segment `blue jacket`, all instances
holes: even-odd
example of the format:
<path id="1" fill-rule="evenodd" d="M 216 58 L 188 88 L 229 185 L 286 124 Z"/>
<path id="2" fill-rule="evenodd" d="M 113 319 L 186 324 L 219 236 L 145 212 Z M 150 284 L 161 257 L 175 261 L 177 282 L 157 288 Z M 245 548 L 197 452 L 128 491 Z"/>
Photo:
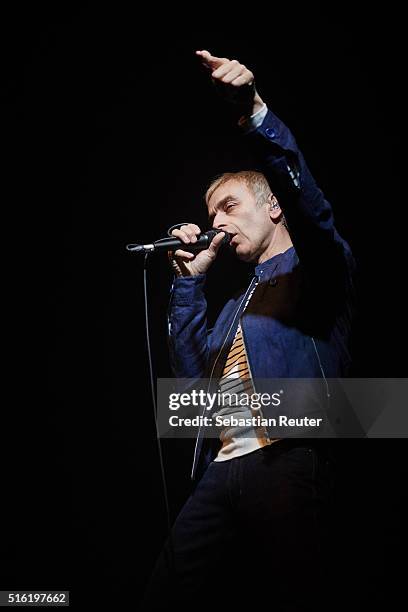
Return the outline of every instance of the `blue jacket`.
<path id="1" fill-rule="evenodd" d="M 265 392 L 264 379 L 289 378 L 319 379 L 319 390 L 307 407 L 305 402 L 293 409 L 293 414 L 316 413 L 321 409 L 326 411 L 328 398 L 332 395 L 329 379 L 346 376 L 350 364 L 349 343 L 353 310 L 353 278 L 355 263 L 349 246 L 340 236 L 335 228 L 331 206 L 317 186 L 290 130 L 269 110 L 262 124 L 256 131 L 245 136 L 257 159 L 259 169 L 264 173 L 284 212 L 294 247 L 256 266 L 253 275 L 259 282 L 245 312 L 241 315 L 240 309 L 248 288 L 228 301 L 219 316 L 211 333 L 207 328 L 206 310 L 207 306 L 204 292 L 205 276 L 175 278 L 172 288 L 169 311 L 169 343 L 172 368 L 177 378 L 219 378 L 240 319 L 250 369 L 253 379 L 261 379 L 255 390 Z M 216 451 L 215 445 L 200 433 L 197 440 L 193 465 L 193 475 L 200 473 L 213 458 Z"/>

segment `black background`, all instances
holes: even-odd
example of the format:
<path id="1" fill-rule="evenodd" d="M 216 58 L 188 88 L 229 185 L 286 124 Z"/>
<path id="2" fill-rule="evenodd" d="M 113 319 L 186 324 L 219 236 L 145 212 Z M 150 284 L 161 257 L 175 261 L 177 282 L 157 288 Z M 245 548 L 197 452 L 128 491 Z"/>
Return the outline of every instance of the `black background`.
<path id="1" fill-rule="evenodd" d="M 15 298 L 3 327 L 13 338 L 6 360 L 16 375 L 3 407 L 4 487 L 1 589 L 70 589 L 73 606 L 87 600 L 120 602 L 123 607 L 138 598 L 167 531 L 150 395 L 143 311 L 143 261 L 124 252 L 127 242 L 147 242 L 164 236 L 168 225 L 187 219 L 207 228 L 202 194 L 211 177 L 220 172 L 245 168 L 250 160 L 228 109 L 221 103 L 193 51 L 206 48 L 218 56 L 235 57 L 253 69 L 262 98 L 293 130 L 317 181 L 333 205 L 338 228 L 351 245 L 359 265 L 360 308 L 354 340 L 354 377 L 393 377 L 406 376 L 404 282 L 405 237 L 403 189 L 405 168 L 401 156 L 403 65 L 400 25 L 402 16 L 391 11 L 357 15 L 351 10 L 248 7 L 220 16 L 214 7 L 193 6 L 190 13 L 153 8 L 140 14 L 129 8 L 80 8 L 23 10 L 2 18 L 2 101 L 5 185 L 3 241 L 8 243 L 6 274 L 13 283 L 7 295 Z M 343 459 L 337 505 L 334 547 L 339 546 L 338 563 L 334 569 L 340 594 L 358 588 L 349 606 L 361 610 L 397 597 L 403 576 L 396 554 L 403 546 L 407 467 L 405 440 L 342 440 Z M 149 297 L 155 376 L 170 376 L 166 342 L 166 308 L 171 275 L 162 256 L 149 263 Z M 173 519 L 188 495 L 193 441 L 162 442 Z M 213 320 L 228 295 L 245 281 L 247 268 L 227 258 L 218 260 L 208 280 L 209 318 Z"/>

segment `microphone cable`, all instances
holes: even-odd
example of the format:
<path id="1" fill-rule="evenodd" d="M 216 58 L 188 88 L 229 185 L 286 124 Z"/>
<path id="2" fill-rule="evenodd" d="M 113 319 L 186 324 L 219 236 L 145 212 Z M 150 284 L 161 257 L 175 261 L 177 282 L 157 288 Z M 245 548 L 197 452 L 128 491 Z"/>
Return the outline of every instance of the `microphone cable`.
<path id="1" fill-rule="evenodd" d="M 143 276 L 144 278 L 144 298 L 145 320 L 145 331 L 147 346 L 149 369 L 151 394 L 153 409 L 153 413 L 156 432 L 157 447 L 159 459 L 161 479 L 162 483 L 167 523 L 168 539 L 168 546 L 170 559 L 166 559 L 169 566 L 170 573 L 175 579 L 175 562 L 174 547 L 171 529 L 171 524 L 170 509 L 166 476 L 164 466 L 162 448 L 160 440 L 157 413 L 157 407 L 155 391 L 152 359 L 150 337 L 150 330 L 148 308 L 147 273 L 147 264 L 149 252 L 146 252 L 144 260 Z"/>

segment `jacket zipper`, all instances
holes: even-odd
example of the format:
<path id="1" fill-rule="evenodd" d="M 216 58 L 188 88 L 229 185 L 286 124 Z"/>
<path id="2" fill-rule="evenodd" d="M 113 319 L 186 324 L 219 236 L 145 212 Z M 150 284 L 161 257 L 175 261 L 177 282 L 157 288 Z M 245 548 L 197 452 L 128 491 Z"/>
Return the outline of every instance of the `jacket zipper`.
<path id="1" fill-rule="evenodd" d="M 226 335 L 223 343 L 214 361 L 209 380 L 207 388 L 207 394 L 208 394 L 210 387 L 215 367 L 222 352 L 235 322 L 237 316 L 241 309 L 241 307 L 248 294 L 252 288 L 253 284 L 258 281 L 258 277 L 256 275 L 251 281 L 239 305 L 236 311 L 233 319 Z M 201 431 L 202 427 L 200 420 L 200 424 L 195 444 L 192 469 L 191 474 L 191 478 L 194 479 L 194 473 L 196 461 L 197 449 Z M 206 402 L 201 416 L 203 417 L 205 414 L 206 406 Z"/>
<path id="2" fill-rule="evenodd" d="M 322 376 L 324 380 L 326 388 L 327 403 L 329 408 L 331 394 L 330 396 L 330 390 L 326 376 L 323 368 L 317 348 L 316 343 L 313 337 L 311 337 L 311 338 L 317 358 Z"/>

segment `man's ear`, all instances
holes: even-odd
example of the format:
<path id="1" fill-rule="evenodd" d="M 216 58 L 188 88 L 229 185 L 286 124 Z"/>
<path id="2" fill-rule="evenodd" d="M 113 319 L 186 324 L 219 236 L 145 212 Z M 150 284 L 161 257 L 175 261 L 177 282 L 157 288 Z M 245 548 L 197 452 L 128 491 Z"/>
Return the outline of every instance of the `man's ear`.
<path id="1" fill-rule="evenodd" d="M 276 197 L 272 192 L 268 197 L 268 202 L 269 212 L 271 219 L 275 220 L 279 218 L 282 213 L 279 203 Z"/>

